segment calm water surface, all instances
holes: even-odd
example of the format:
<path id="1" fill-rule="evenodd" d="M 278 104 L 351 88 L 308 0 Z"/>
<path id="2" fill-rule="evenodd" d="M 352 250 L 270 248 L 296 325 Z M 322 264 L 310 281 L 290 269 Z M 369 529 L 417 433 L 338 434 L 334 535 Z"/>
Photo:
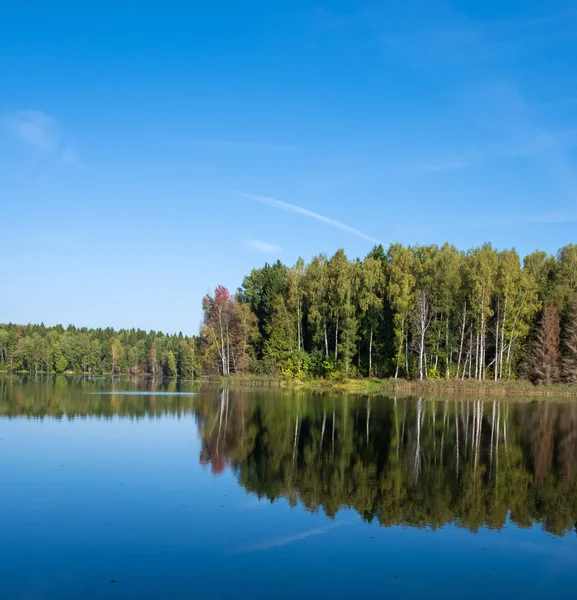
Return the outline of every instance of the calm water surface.
<path id="1" fill-rule="evenodd" d="M 158 385 L 100 379 L 70 381 L 62 377 L 48 380 L 0 379 L 0 570 L 2 598 L 203 598 L 487 598 L 562 598 L 574 596 L 577 585 L 577 404 L 505 403 L 484 400 L 344 397 L 261 390 L 198 389 L 172 382 Z"/>

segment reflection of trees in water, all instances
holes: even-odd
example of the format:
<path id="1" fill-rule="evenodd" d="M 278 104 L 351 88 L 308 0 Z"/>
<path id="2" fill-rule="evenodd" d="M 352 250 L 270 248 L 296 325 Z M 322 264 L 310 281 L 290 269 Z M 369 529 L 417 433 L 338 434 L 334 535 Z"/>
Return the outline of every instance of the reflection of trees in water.
<path id="1" fill-rule="evenodd" d="M 508 518 L 523 528 L 539 521 L 552 533 L 561 534 L 572 529 L 577 519 L 577 484 L 575 476 L 575 448 L 577 425 L 577 404 L 516 404 L 493 401 L 402 399 L 387 400 L 281 394 L 221 392 L 219 397 L 201 396 L 195 404 L 202 444 L 201 462 L 210 462 L 214 472 L 221 472 L 227 463 L 247 490 L 272 501 L 284 497 L 292 504 L 300 501 L 310 510 L 322 509 L 332 517 L 340 508 L 353 508 L 366 520 L 376 519 L 383 525 L 402 524 L 437 527 L 450 522 L 474 530 L 483 525 L 501 528 Z"/>
<path id="2" fill-rule="evenodd" d="M 136 377 L 131 379 L 103 377 L 68 377 L 60 375 L 34 378 L 30 377 L 0 377 L 0 416 L 11 417 L 19 416 L 41 418 L 47 417 L 60 418 L 70 418 L 86 416 L 101 417 L 124 416 L 134 418 L 157 416 L 165 414 L 181 415 L 192 411 L 192 404 L 194 400 L 192 396 L 166 396 L 165 393 L 190 393 L 198 389 L 194 384 L 173 379 L 158 380 Z M 150 395 L 126 395 L 127 392 L 150 392 Z"/>
<path id="3" fill-rule="evenodd" d="M 368 520 L 375 519 L 384 525 L 401 524 L 436 527 L 451 522 L 474 530 L 483 524 L 502 528 L 508 516 L 521 527 L 541 521 L 548 531 L 559 534 L 572 529 L 577 519 L 577 404 L 522 403 L 398 398 L 393 400 L 323 396 L 304 393 L 284 393 L 265 390 L 207 392 L 195 397 L 155 395 L 140 396 L 122 395 L 127 391 L 190 392 L 198 388 L 173 380 L 161 382 L 141 379 L 113 381 L 102 379 L 68 378 L 60 376 L 41 379 L 0 378 L 0 416 L 72 418 L 85 416 L 142 418 L 163 415 L 196 414 L 202 446 L 200 459 L 218 475 L 229 465 L 247 490 L 272 500 L 285 497 L 291 504 L 302 502 L 309 510 L 323 509 L 329 516 L 348 506 Z M 92 394 L 113 389 L 119 394 Z"/>

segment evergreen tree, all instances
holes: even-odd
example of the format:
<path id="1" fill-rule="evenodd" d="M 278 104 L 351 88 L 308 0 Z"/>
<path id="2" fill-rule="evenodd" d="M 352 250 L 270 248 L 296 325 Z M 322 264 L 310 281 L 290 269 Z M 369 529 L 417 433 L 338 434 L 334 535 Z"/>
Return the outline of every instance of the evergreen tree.
<path id="1" fill-rule="evenodd" d="M 566 327 L 564 335 L 562 366 L 562 377 L 564 382 L 575 384 L 577 383 L 577 296 L 573 304 Z"/>
<path id="2" fill-rule="evenodd" d="M 541 321 L 536 339 L 533 344 L 529 365 L 530 367 L 530 377 L 534 383 L 547 384 L 558 382 L 559 378 L 559 361 L 560 353 L 559 348 L 560 326 L 559 316 L 556 308 L 550 304 L 546 304 L 543 309 Z"/>

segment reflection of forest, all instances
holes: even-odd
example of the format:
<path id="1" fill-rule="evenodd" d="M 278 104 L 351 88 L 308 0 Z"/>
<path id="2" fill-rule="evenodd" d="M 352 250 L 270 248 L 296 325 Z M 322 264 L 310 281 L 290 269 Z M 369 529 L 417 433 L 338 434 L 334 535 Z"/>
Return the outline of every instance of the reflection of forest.
<path id="1" fill-rule="evenodd" d="M 332 517 L 340 508 L 353 507 L 365 520 L 377 519 L 382 525 L 401 524 L 437 527 L 450 522 L 474 530 L 483 525 L 501 528 L 509 515 L 513 522 L 524 527 L 540 521 L 550 533 L 562 534 L 573 529 L 577 520 L 577 404 L 415 399 L 408 398 L 388 399 L 314 395 L 307 392 L 285 393 L 270 390 L 228 391 L 204 390 L 198 397 L 161 395 L 196 390 L 191 384 L 170 381 L 97 379 L 55 377 L 40 379 L 0 378 L 0 417 L 67 418 L 87 416 L 136 418 L 195 413 L 202 441 L 201 462 L 210 464 L 214 474 L 231 467 L 245 489 L 272 500 L 283 497 L 293 504 L 300 501 L 310 510 L 322 509 Z M 124 395 L 132 391 L 150 391 L 151 395 Z"/>
<path id="2" fill-rule="evenodd" d="M 480 401 L 405 399 L 370 399 L 300 395 L 272 395 L 221 391 L 219 396 L 200 396 L 195 404 L 202 441 L 201 462 L 211 464 L 214 473 L 220 473 L 228 464 L 246 489 L 270 500 L 285 497 L 292 505 L 300 501 L 312 512 L 321 508 L 331 517 L 341 508 L 353 508 L 366 520 L 376 519 L 383 525 L 441 526 L 449 522 L 474 530 L 483 525 L 499 528 L 505 525 L 508 514 L 512 522 L 525 528 L 539 521 L 547 531 L 560 535 L 573 529 L 577 520 L 577 475 L 575 470 L 577 431 L 577 405 Z"/>
<path id="3" fill-rule="evenodd" d="M 47 416 L 55 418 L 69 418 L 87 416 L 107 417 L 120 416 L 135 418 L 158 416 L 165 414 L 178 415 L 192 412 L 193 396 L 166 395 L 198 391 L 198 387 L 190 382 L 181 382 L 175 379 L 168 380 L 137 377 L 133 379 L 102 377 L 67 377 L 62 375 L 45 377 L 0 377 L 0 416 L 13 417 L 21 416 L 42 418 Z M 151 395 L 141 395 L 144 391 Z"/>

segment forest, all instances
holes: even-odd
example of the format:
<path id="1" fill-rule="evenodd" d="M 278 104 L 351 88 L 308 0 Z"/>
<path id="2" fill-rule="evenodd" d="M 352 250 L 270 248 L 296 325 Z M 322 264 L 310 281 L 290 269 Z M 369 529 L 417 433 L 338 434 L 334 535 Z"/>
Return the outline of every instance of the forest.
<path id="1" fill-rule="evenodd" d="M 301 258 L 291 268 L 278 261 L 250 271 L 235 294 L 221 285 L 202 299 L 203 321 L 199 336 L 167 335 L 156 331 L 99 329 L 36 325 L 0 324 L 0 371 L 36 374 L 53 373 L 126 374 L 193 379 L 205 376 L 252 375 L 302 380 L 321 378 L 336 381 L 357 378 L 376 378 L 501 380 L 524 379 L 536 384 L 577 383 L 577 244 L 566 245 L 554 256 L 538 250 L 521 259 L 515 250 L 497 250 L 489 244 L 464 252 L 451 245 L 407 246 L 392 243 L 386 251 L 380 244 L 363 259 L 350 260 L 342 249 L 330 257 L 320 253 L 307 264 Z"/>
<path id="2" fill-rule="evenodd" d="M 16 373 L 42 374 L 53 374 L 72 373 L 149 375 L 155 377 L 180 377 L 192 379 L 200 375 L 200 365 L 197 352 L 198 338 L 181 335 L 166 335 L 160 332 L 137 330 L 94 329 L 56 326 L 30 325 L 0 324 L 0 370 Z"/>
<path id="3" fill-rule="evenodd" d="M 272 374 L 301 379 L 316 377 L 335 379 L 368 377 L 474 379 L 528 379 L 534 383 L 577 382 L 577 245 L 564 246 L 555 257 L 538 250 L 522 259 L 514 249 L 498 251 L 489 244 L 463 253 L 451 245 L 408 246 L 393 244 L 386 250 L 379 244 L 363 259 L 349 260 L 342 249 L 329 258 L 323 254 L 314 257 L 307 265 L 301 258 L 291 268 L 278 261 L 250 271 L 235 295 L 221 285 L 203 299 L 204 322 L 201 331 L 200 355 L 204 373 L 225 375 L 244 373 Z"/>

